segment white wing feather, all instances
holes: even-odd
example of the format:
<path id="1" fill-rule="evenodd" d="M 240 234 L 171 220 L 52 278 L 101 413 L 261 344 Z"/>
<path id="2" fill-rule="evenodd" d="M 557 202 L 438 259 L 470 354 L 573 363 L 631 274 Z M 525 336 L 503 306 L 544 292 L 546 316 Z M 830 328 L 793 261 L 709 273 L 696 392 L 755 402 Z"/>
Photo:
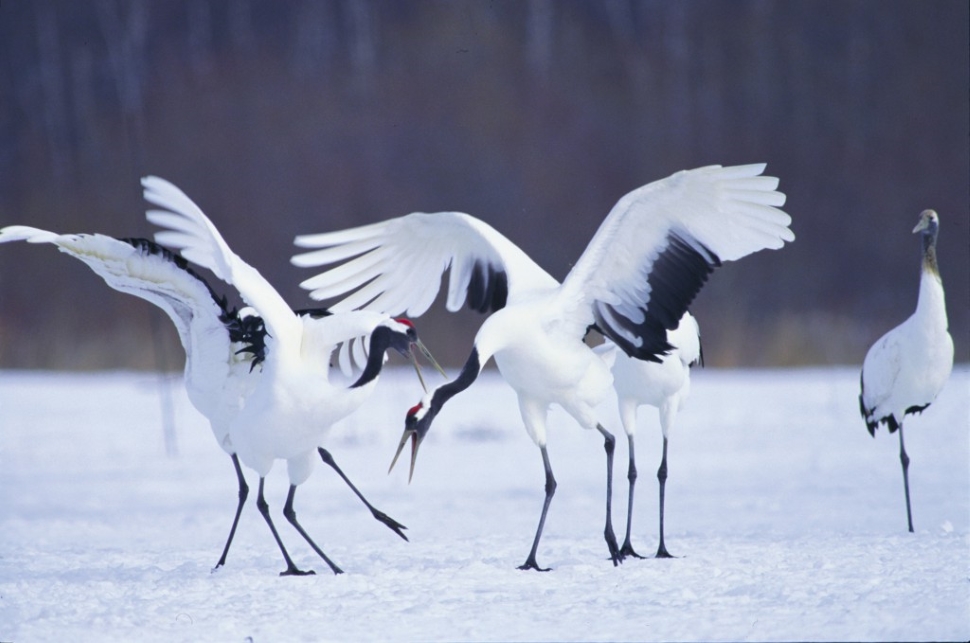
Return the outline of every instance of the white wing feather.
<path id="1" fill-rule="evenodd" d="M 508 287 L 508 302 L 512 303 L 537 290 L 551 290 L 559 283 L 509 240 L 487 224 L 467 214 L 455 212 L 430 213 L 415 213 L 382 222 L 342 231 L 296 237 L 295 244 L 300 247 L 320 249 L 294 256 L 291 262 L 300 267 L 326 266 L 354 258 L 304 281 L 301 285 L 315 299 L 344 298 L 330 307 L 334 312 L 361 309 L 378 311 L 393 315 L 421 316 L 432 304 L 440 289 L 442 274 L 450 269 L 446 308 L 454 313 L 466 302 L 477 270 L 493 288 L 500 272 L 505 274 Z M 484 313 L 490 302 L 485 301 L 480 308 Z"/>
<path id="2" fill-rule="evenodd" d="M 730 167 L 711 166 L 678 173 L 635 190 L 622 197 L 607 216 L 573 269 L 567 276 L 560 291 L 560 303 L 579 333 L 594 321 L 608 327 L 602 329 L 629 352 L 644 348 L 643 358 L 656 353 L 644 346 L 642 334 L 658 335 L 659 342 L 664 339 L 657 324 L 667 329 L 674 328 L 711 270 L 722 261 L 735 260 L 762 249 L 776 249 L 793 240 L 789 215 L 777 208 L 785 203 L 785 195 L 776 191 L 778 179 L 761 175 L 765 164 Z M 669 262 L 661 270 L 657 267 L 661 261 Z M 654 325 L 648 334 L 643 324 Z"/>
<path id="3" fill-rule="evenodd" d="M 61 251 L 85 263 L 113 289 L 138 297 L 155 305 L 164 311 L 175 326 L 187 357 L 186 370 L 187 388 L 195 406 L 210 419 L 219 415 L 210 411 L 223 400 L 222 388 L 226 386 L 229 369 L 240 363 L 242 372 L 249 373 L 249 360 L 234 354 L 239 347 L 231 345 L 228 329 L 220 318 L 223 312 L 207 285 L 196 275 L 175 264 L 172 255 L 100 234 L 60 234 L 23 226 L 10 226 L 0 230 L 0 242 L 25 241 L 32 243 L 51 243 Z"/>
<path id="4" fill-rule="evenodd" d="M 299 339 L 301 323 L 280 295 L 258 271 L 244 261 L 231 250 L 214 225 L 195 203 L 176 186 L 158 177 L 150 176 L 142 179 L 144 199 L 167 210 L 150 210 L 145 214 L 149 221 L 165 229 L 155 234 L 155 242 L 179 250 L 186 259 L 210 270 L 223 281 L 236 287 L 242 297 L 263 319 L 269 334 L 279 341 L 285 338 Z"/>

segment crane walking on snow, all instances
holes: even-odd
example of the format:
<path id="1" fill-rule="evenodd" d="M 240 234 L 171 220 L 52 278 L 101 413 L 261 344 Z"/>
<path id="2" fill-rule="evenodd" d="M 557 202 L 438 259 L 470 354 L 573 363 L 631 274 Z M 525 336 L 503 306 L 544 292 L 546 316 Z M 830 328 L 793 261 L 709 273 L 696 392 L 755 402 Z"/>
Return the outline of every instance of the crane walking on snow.
<path id="1" fill-rule="evenodd" d="M 634 444 L 638 406 L 649 405 L 658 409 L 663 438 L 661 463 L 657 473 L 659 484 L 659 541 L 656 558 L 671 558 L 664 541 L 664 515 L 668 441 L 677 413 L 689 394 L 691 366 L 703 362 L 698 323 L 689 312 L 685 312 L 676 328 L 667 332 L 667 342 L 673 347 L 659 362 L 632 358 L 621 351 L 609 340 L 595 349 L 611 366 L 621 422 L 628 439 L 629 462 L 628 471 L 629 491 L 625 539 L 620 549 L 621 555 L 642 558 L 632 547 L 631 534 L 635 484 L 637 477 Z"/>
<path id="2" fill-rule="evenodd" d="M 608 395 L 613 379 L 605 362 L 582 341 L 589 327 L 595 326 L 626 353 L 638 359 L 658 361 L 671 347 L 666 338 L 715 266 L 765 248 L 779 248 L 793 237 L 789 216 L 777 208 L 785 203 L 776 178 L 761 176 L 764 164 L 723 168 L 713 166 L 682 172 L 640 188 L 620 198 L 561 285 L 509 240 L 482 221 L 463 213 L 412 214 L 355 229 L 296 238 L 297 246 L 320 249 L 293 257 L 293 263 L 302 266 L 341 264 L 302 283 L 316 300 L 344 296 L 331 310 L 364 309 L 416 317 L 426 311 L 438 294 L 442 273 L 451 267 L 446 308 L 456 312 L 466 300 L 472 309 L 491 314 L 478 330 L 470 356 L 456 379 L 433 390 L 406 414 L 406 426 L 394 462 L 410 439 L 412 475 L 419 446 L 445 403 L 474 382 L 488 360 L 494 358 L 501 374 L 517 393 L 524 426 L 541 453 L 545 474 L 545 499 L 530 553 L 521 568 L 542 570 L 535 557 L 556 484 L 547 450 L 546 418 L 549 405 L 558 404 L 584 428 L 597 431 L 603 436 L 607 457 L 607 498 L 604 534 L 614 566 L 623 560 L 611 524 L 613 436 L 596 420 L 595 407 Z"/>
<path id="3" fill-rule="evenodd" d="M 294 312 L 260 274 L 230 250 L 212 223 L 184 193 L 168 182 L 153 176 L 143 179 L 146 200 L 165 209 L 148 212 L 149 220 L 169 229 L 156 234 L 156 243 L 145 239 L 119 239 L 98 234 L 59 234 L 25 226 L 9 226 L 0 230 L 0 243 L 16 241 L 51 244 L 85 263 L 113 289 L 137 296 L 161 308 L 175 325 L 186 353 L 185 384 L 190 401 L 209 421 L 218 444 L 231 456 L 239 486 L 238 502 L 230 533 L 216 568 L 224 564 L 249 490 L 239 460 L 260 474 L 257 505 L 281 551 L 288 568 L 282 574 L 304 574 L 291 559 L 271 519 L 264 496 L 264 479 L 276 459 L 286 459 L 291 483 L 283 515 L 336 574 L 341 572 L 298 523 L 293 506 L 296 487 L 309 478 L 316 454 L 342 477 L 377 519 L 407 541 L 405 527 L 371 505 L 335 463 L 330 453 L 318 446 L 331 425 L 360 406 L 372 392 L 388 349 L 410 356 L 416 367 L 415 346 L 430 357 L 410 322 L 367 311 L 336 314 L 320 309 Z M 234 285 L 253 312 L 230 310 L 224 297 L 218 297 L 208 283 L 190 267 L 186 259 L 209 269 L 228 284 Z M 332 351 L 341 344 L 341 364 L 349 370 L 351 343 L 362 374 L 349 389 L 329 382 L 329 362 Z M 185 259 L 164 248 L 161 243 L 181 250 Z M 367 337 L 369 356 L 359 343 Z"/>
<path id="4" fill-rule="evenodd" d="M 934 210 L 923 210 L 913 233 L 921 233 L 922 257 L 921 276 L 916 310 L 908 319 L 882 336 L 870 349 L 865 358 L 860 380 L 860 410 L 872 437 L 880 423 L 884 423 L 892 433 L 898 430 L 908 525 L 908 531 L 913 532 L 908 470 L 910 460 L 906 452 L 903 437 L 903 422 L 905 415 L 920 413 L 932 403 L 942 389 L 952 370 L 954 347 L 948 328 L 944 292 L 937 262 L 936 247 L 939 225 L 939 216 Z"/>

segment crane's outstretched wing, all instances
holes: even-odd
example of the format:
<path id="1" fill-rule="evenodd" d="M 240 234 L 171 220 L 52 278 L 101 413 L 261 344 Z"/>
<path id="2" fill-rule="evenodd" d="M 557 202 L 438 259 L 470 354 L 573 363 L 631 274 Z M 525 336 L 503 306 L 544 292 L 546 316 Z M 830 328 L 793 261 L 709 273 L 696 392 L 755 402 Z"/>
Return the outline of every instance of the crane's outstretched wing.
<path id="1" fill-rule="evenodd" d="M 190 363 L 187 375 L 195 384 L 187 389 L 199 392 L 201 399 L 192 401 L 202 412 L 219 398 L 219 389 L 224 385 L 230 369 L 247 361 L 246 371 L 262 359 L 260 321 L 256 318 L 243 319 L 234 311 L 227 308 L 225 298 L 218 298 L 203 278 L 192 270 L 186 260 L 146 239 L 120 239 L 98 234 L 59 234 L 25 226 L 11 226 L 0 229 L 0 243 L 19 241 L 54 244 L 61 251 L 84 262 L 112 288 L 148 301 L 163 310 L 175 325 Z"/>
<path id="2" fill-rule="evenodd" d="M 710 166 L 681 172 L 639 188 L 622 197 L 608 215 L 560 288 L 561 303 L 580 335 L 592 323 L 631 356 L 655 361 L 670 348 L 665 331 L 675 327 L 711 272 L 724 261 L 735 260 L 762 249 L 776 249 L 793 240 L 789 215 L 777 208 L 785 203 L 785 195 L 777 191 L 778 179 L 761 175 L 765 164 L 728 167 Z"/>
<path id="3" fill-rule="evenodd" d="M 172 183 L 158 177 L 150 176 L 142 179 L 145 200 L 166 210 L 150 210 L 145 214 L 149 221 L 165 229 L 155 234 L 155 240 L 160 244 L 177 249 L 186 259 L 213 272 L 218 278 L 236 287 L 241 296 L 264 321 L 269 335 L 279 340 L 286 338 L 298 339 L 302 324 L 273 286 L 256 270 L 232 251 L 214 225 L 195 203 Z"/>
<path id="4" fill-rule="evenodd" d="M 303 282 L 300 286 L 311 291 L 311 297 L 320 300 L 344 297 L 330 308 L 336 312 L 363 308 L 392 315 L 420 316 L 430 307 L 439 292 L 442 274 L 451 268 L 446 305 L 451 312 L 458 311 L 467 300 L 468 307 L 483 313 L 493 312 L 531 292 L 556 288 L 559 283 L 509 240 L 483 221 L 462 212 L 416 213 L 365 226 L 329 233 L 298 236 L 295 241 L 296 246 L 319 249 L 294 256 L 291 262 L 300 267 L 312 267 L 343 263 Z"/>

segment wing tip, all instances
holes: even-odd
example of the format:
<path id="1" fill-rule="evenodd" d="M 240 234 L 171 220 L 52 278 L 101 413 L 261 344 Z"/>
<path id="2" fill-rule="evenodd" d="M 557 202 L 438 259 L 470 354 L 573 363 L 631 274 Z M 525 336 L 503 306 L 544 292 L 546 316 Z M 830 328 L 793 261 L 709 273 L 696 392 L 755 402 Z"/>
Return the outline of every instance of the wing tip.
<path id="1" fill-rule="evenodd" d="M 21 225 L 11 225 L 0 228 L 0 243 L 20 241 L 25 241 L 29 243 L 47 243 L 55 241 L 59 234 L 49 231 L 29 226 Z"/>

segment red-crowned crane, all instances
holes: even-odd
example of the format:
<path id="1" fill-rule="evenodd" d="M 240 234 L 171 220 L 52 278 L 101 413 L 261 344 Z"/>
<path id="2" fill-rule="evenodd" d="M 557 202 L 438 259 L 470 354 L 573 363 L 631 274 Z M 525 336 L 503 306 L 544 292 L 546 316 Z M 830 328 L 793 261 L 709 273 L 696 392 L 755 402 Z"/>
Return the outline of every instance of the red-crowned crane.
<path id="1" fill-rule="evenodd" d="M 678 412 L 690 391 L 690 367 L 702 362 L 699 328 L 696 320 L 689 312 L 685 312 L 676 328 L 667 331 L 667 342 L 673 347 L 659 362 L 633 358 L 621 351 L 610 340 L 595 349 L 611 366 L 621 422 L 628 439 L 629 464 L 628 469 L 629 490 L 625 538 L 620 550 L 621 555 L 642 558 L 632 547 L 631 534 L 635 484 L 637 477 L 634 443 L 638 406 L 649 405 L 658 409 L 663 440 L 661 461 L 657 474 L 659 485 L 659 541 L 656 558 L 672 558 L 665 546 L 664 528 L 665 489 L 668 470 L 667 463 L 668 441 Z"/>
<path id="2" fill-rule="evenodd" d="M 378 519 L 407 541 L 403 525 L 372 507 L 320 445 L 331 424 L 355 411 L 372 393 L 387 351 L 393 349 L 415 360 L 414 346 L 429 356 L 410 322 L 367 311 L 332 314 L 324 308 L 293 312 L 273 287 L 255 270 L 230 250 L 212 223 L 190 199 L 171 183 L 155 177 L 143 178 L 146 200 L 165 209 L 149 211 L 148 219 L 168 229 L 156 234 L 156 242 L 145 239 L 120 239 L 98 234 L 59 234 L 25 226 L 9 226 L 0 230 L 0 243 L 23 240 L 33 243 L 50 243 L 86 264 L 113 289 L 137 296 L 160 307 L 174 323 L 186 354 L 185 383 L 190 402 L 207 418 L 218 444 L 231 456 L 239 486 L 238 503 L 230 532 L 216 568 L 224 565 L 248 491 L 239 460 L 256 471 L 260 477 L 257 505 L 282 553 L 287 566 L 282 575 L 305 575 L 293 562 L 273 524 L 264 495 L 264 479 L 277 458 L 287 461 L 290 485 L 283 515 L 336 574 L 341 572 L 302 528 L 293 509 L 295 489 L 309 477 L 317 454 L 338 473 Z M 208 268 L 228 284 L 234 285 L 251 310 L 242 314 L 231 308 L 185 260 Z M 362 372 L 350 388 L 330 383 L 330 354 L 340 345 L 342 367 L 350 369 L 351 343 Z M 181 248 L 184 259 L 162 246 Z M 359 343 L 368 341 L 369 356 Z"/>
<path id="3" fill-rule="evenodd" d="M 603 437 L 607 456 L 607 492 L 605 538 L 614 566 L 622 560 L 611 522 L 612 464 L 615 439 L 596 419 L 595 407 L 609 394 L 613 379 L 606 363 L 582 341 L 589 327 L 594 327 L 634 358 L 658 361 L 670 348 L 665 331 L 674 328 L 714 267 L 765 248 L 779 248 L 793 237 L 776 178 L 763 176 L 764 164 L 731 167 L 712 166 L 681 172 L 633 191 L 618 201 L 561 285 L 514 244 L 485 223 L 464 213 L 412 214 L 350 230 L 296 238 L 297 246 L 319 249 L 292 258 L 300 266 L 321 266 L 347 261 L 302 283 L 316 300 L 345 296 L 331 307 L 336 312 L 360 308 L 392 314 L 407 311 L 413 318 L 425 312 L 437 296 L 443 272 L 451 269 L 446 308 L 457 311 L 465 301 L 481 313 L 491 313 L 477 332 L 473 349 L 457 379 L 431 391 L 407 413 L 404 433 L 395 460 L 410 439 L 412 476 L 418 448 L 446 401 L 472 384 L 487 361 L 493 357 L 501 374 L 517 393 L 525 429 L 540 450 L 545 472 L 545 499 L 533 543 L 522 569 L 542 570 L 535 557 L 556 484 L 547 450 L 546 416 L 549 405 L 558 404 L 584 428 L 597 430 Z"/>
<path id="4" fill-rule="evenodd" d="M 952 369 L 954 349 L 948 329 L 944 292 L 937 261 L 936 246 L 939 227 L 939 216 L 934 210 L 923 210 L 913 233 L 921 233 L 922 259 L 920 284 L 916 310 L 908 319 L 882 336 L 869 350 L 865 358 L 860 380 L 860 410 L 872 437 L 880 423 L 884 423 L 892 433 L 898 430 L 908 525 L 908 531 L 913 532 L 908 470 L 910 460 L 906 452 L 903 437 L 903 422 L 905 415 L 920 413 L 934 401 L 946 382 Z"/>

